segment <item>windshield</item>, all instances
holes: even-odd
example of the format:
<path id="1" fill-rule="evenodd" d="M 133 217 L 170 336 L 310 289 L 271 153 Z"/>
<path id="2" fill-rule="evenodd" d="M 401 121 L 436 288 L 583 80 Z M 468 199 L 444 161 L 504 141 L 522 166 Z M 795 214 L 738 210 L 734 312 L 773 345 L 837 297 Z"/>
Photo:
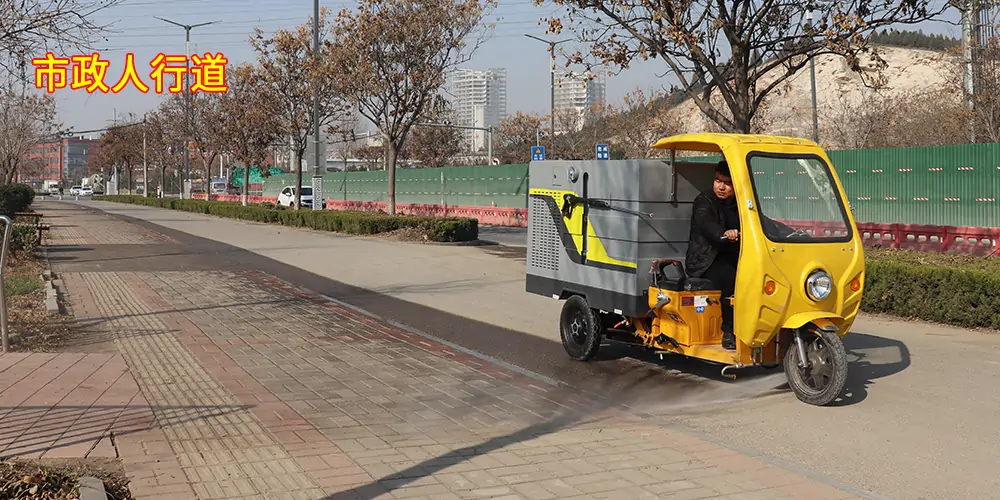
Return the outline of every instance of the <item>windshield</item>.
<path id="1" fill-rule="evenodd" d="M 807 242 L 823 242 L 848 241 L 852 237 L 846 212 L 828 166 L 820 157 L 813 155 L 798 155 L 751 153 L 747 158 L 758 208 L 765 235 L 770 241 Z"/>
<path id="2" fill-rule="evenodd" d="M 303 196 L 308 196 L 312 195 L 312 188 L 310 187 L 303 187 L 301 192 Z"/>

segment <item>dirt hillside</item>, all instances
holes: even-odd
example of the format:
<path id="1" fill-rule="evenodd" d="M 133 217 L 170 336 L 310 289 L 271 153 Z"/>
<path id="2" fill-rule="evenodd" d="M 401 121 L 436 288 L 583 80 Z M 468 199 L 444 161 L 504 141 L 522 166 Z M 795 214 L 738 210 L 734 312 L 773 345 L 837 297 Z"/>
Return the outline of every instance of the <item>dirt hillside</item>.
<path id="1" fill-rule="evenodd" d="M 960 67 L 956 56 L 943 52 L 911 48 L 881 47 L 879 52 L 888 65 L 882 72 L 888 85 L 882 92 L 891 93 L 936 89 L 956 85 L 957 72 Z M 865 95 L 870 95 L 873 91 L 865 86 L 861 76 L 850 69 L 842 57 L 826 55 L 816 59 L 817 106 L 820 136 L 825 147 L 837 147 L 823 139 L 824 123 L 835 119 L 859 105 Z M 770 134 L 809 137 L 812 129 L 810 76 L 808 65 L 779 87 L 780 93 L 769 97 L 770 126 L 764 131 Z M 691 100 L 686 100 L 675 108 L 688 128 L 687 133 L 708 130 L 709 122 Z M 955 98 L 960 99 L 959 87 L 956 87 Z"/>

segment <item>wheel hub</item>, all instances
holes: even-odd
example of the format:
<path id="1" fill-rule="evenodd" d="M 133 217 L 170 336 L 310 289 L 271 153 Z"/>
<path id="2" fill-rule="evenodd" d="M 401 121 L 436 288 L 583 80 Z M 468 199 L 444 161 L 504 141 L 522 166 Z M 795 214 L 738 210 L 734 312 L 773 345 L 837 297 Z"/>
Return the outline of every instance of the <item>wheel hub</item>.
<path id="1" fill-rule="evenodd" d="M 826 346 L 820 338 L 814 338 L 806 347 L 806 353 L 810 365 L 807 369 L 799 367 L 799 372 L 804 383 L 811 389 L 817 391 L 821 391 L 827 387 L 831 382 L 833 377 L 832 354 L 828 346 Z"/>
<path id="2" fill-rule="evenodd" d="M 581 317 L 578 315 L 573 317 L 573 319 L 569 325 L 570 333 L 574 341 L 578 343 L 582 343 L 585 339 L 585 326 Z"/>

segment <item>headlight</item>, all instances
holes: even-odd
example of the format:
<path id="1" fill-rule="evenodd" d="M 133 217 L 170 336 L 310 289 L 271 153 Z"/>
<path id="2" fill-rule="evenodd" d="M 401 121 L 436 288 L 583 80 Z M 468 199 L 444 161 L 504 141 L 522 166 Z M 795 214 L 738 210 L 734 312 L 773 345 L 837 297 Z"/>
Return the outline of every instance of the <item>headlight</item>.
<path id="1" fill-rule="evenodd" d="M 827 298 L 833 290 L 833 278 L 826 272 L 821 270 L 817 270 L 810 274 L 806 281 L 806 291 L 810 298 L 817 301 L 821 301 Z"/>

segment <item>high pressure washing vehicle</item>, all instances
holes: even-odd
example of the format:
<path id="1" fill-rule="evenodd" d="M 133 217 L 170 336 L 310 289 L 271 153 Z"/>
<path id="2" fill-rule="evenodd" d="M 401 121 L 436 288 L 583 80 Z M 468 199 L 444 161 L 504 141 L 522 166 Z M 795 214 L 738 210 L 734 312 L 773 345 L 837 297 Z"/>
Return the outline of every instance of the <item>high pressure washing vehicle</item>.
<path id="1" fill-rule="evenodd" d="M 784 367 L 791 389 L 802 402 L 824 406 L 838 398 L 845 385 L 848 365 L 842 338 L 854 323 L 862 299 L 865 266 L 862 241 L 841 184 L 824 149 L 808 139 L 773 136 L 702 133 L 662 138 L 652 147 L 664 151 L 666 160 L 533 161 L 529 166 L 528 239 L 525 291 L 565 301 L 560 320 L 561 341 L 571 359 L 591 360 L 605 339 L 638 345 L 662 354 L 678 354 L 722 365 L 722 375 L 735 378 L 730 371 L 749 366 Z M 694 198 L 711 188 L 719 159 L 728 161 L 740 223 L 740 247 L 734 294 L 725 298 L 711 280 L 687 276 L 685 269 Z M 722 347 L 722 301 L 731 301 L 736 349 Z"/>

